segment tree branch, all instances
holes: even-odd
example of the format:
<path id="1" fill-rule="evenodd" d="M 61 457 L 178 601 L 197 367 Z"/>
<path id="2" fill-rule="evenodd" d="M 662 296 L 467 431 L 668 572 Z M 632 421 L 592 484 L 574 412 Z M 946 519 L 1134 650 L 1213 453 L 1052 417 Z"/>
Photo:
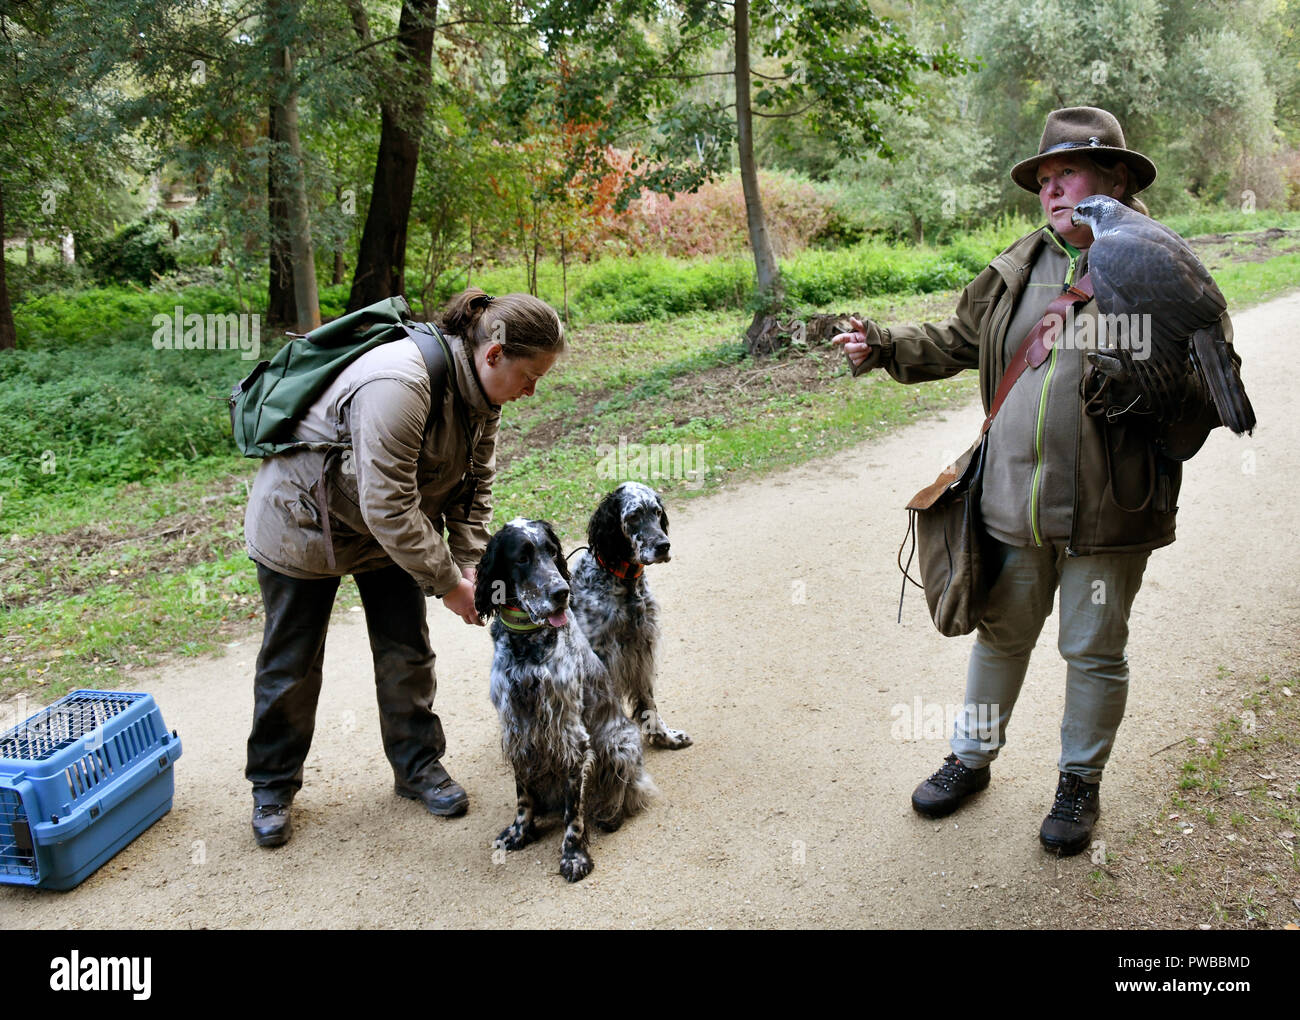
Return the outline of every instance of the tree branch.
<path id="1" fill-rule="evenodd" d="M 764 113 L 757 110 L 753 111 L 753 115 L 770 119 L 778 119 L 799 116 L 816 106 L 816 103 L 810 103 L 800 109 L 795 111 L 780 113 Z"/>
<path id="2" fill-rule="evenodd" d="M 712 72 L 702 72 L 690 74 L 646 74 L 634 72 L 629 72 L 639 79 L 668 80 L 683 80 L 713 76 L 731 77 L 734 73 L 730 71 L 716 71 Z"/>

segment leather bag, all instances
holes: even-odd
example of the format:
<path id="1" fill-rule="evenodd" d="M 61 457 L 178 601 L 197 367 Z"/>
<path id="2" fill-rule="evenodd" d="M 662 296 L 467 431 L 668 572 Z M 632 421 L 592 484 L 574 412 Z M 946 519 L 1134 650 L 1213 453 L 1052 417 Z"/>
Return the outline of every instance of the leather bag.
<path id="1" fill-rule="evenodd" d="M 898 563 L 904 577 L 899 607 L 900 623 L 903 597 L 908 581 L 924 590 L 931 617 L 937 629 L 945 636 L 960 636 L 972 632 L 982 619 L 995 575 L 988 567 L 989 539 L 980 519 L 980 502 L 989 428 L 1012 387 L 1026 368 L 1041 365 L 1060 335 L 1068 308 L 1086 303 L 1093 296 L 1090 276 L 1086 276 L 1053 299 L 1042 319 L 1030 330 L 1003 375 L 990 410 L 976 442 L 907 503 L 909 517 L 908 531 L 899 550 Z M 913 579 L 909 572 L 913 556 L 919 552 L 920 582 Z M 901 557 L 910 537 L 913 545 L 905 565 Z"/>

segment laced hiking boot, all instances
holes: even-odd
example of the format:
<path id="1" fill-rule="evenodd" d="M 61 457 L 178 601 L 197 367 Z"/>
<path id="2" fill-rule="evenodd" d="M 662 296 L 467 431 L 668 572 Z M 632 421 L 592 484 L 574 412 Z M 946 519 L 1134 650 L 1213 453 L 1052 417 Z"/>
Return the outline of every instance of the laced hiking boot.
<path id="1" fill-rule="evenodd" d="M 940 769 L 917 787 L 911 798 L 912 807 L 922 815 L 933 818 L 943 817 L 955 811 L 967 797 L 986 788 L 990 780 L 990 766 L 972 770 L 966 767 L 955 754 L 949 754 Z"/>
<path id="2" fill-rule="evenodd" d="M 432 784 L 421 790 L 412 789 L 399 780 L 395 782 L 395 791 L 399 796 L 409 799 L 422 801 L 431 814 L 446 817 L 456 816 L 465 813 L 468 807 L 468 796 L 465 790 L 448 775 L 441 765 L 436 765 L 430 772 L 428 778 Z"/>
<path id="3" fill-rule="evenodd" d="M 1099 796 L 1099 783 L 1087 783 L 1077 775 L 1061 773 L 1053 805 L 1040 830 L 1040 839 L 1045 848 L 1063 857 L 1078 854 L 1089 846 L 1092 832 L 1100 813 Z"/>
<path id="4" fill-rule="evenodd" d="M 261 847 L 275 847 L 287 843 L 292 834 L 291 810 L 289 804 L 265 804 L 254 806 L 251 824 L 256 841 Z"/>

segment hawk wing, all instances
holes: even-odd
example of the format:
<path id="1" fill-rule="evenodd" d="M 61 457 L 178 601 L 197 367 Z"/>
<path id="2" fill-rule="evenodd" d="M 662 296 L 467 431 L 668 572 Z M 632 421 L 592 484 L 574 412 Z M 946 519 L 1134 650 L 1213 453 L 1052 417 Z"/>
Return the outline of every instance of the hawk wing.
<path id="1" fill-rule="evenodd" d="M 1227 303 L 1208 271 L 1183 239 L 1162 224 L 1127 209 L 1116 231 L 1106 233 L 1090 247 L 1088 262 L 1099 310 L 1104 314 L 1150 316 L 1141 322 L 1150 332 L 1150 360 L 1162 363 L 1190 363 L 1202 381 L 1220 421 L 1238 435 L 1254 430 L 1255 416 L 1239 374 L 1240 359 L 1225 338 L 1220 322 Z"/>

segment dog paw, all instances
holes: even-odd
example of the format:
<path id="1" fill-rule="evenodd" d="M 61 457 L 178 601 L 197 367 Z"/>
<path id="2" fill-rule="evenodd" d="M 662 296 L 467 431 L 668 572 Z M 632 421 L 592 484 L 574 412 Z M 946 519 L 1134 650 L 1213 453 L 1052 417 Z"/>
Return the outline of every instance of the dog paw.
<path id="1" fill-rule="evenodd" d="M 693 742 L 691 737 L 683 731 L 666 728 L 648 734 L 649 741 L 653 747 L 665 749 L 680 749 L 691 746 Z"/>
<path id="2" fill-rule="evenodd" d="M 579 881 L 590 873 L 594 866 L 590 856 L 580 849 L 574 849 L 565 852 L 561 857 L 560 870 L 563 877 L 570 883 Z"/>
<path id="3" fill-rule="evenodd" d="M 523 827 L 513 824 L 501 832 L 493 843 L 494 849 L 503 849 L 507 851 L 514 851 L 522 848 L 534 840 L 536 836 L 536 829 L 532 826 Z"/>
<path id="4" fill-rule="evenodd" d="M 604 832 L 611 833 L 617 831 L 623 823 L 624 817 L 621 811 L 618 815 L 611 819 L 596 819 L 595 824 Z"/>

